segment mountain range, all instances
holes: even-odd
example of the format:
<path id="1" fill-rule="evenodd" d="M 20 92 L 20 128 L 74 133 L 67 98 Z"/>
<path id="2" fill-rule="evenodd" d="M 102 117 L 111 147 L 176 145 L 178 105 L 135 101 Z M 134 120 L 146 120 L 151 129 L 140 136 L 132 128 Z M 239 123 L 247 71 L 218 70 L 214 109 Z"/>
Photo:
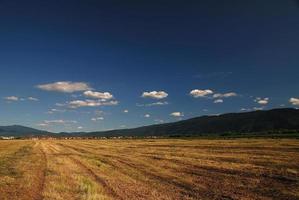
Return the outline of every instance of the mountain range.
<path id="1" fill-rule="evenodd" d="M 18 125 L 8 126 L 0 126 L 0 136 L 13 136 L 17 137 L 40 136 L 70 136 L 93 137 L 133 136 L 141 137 L 152 136 L 203 136 L 224 135 L 228 134 L 232 135 L 243 134 L 251 134 L 264 133 L 262 134 L 278 133 L 299 132 L 299 110 L 291 108 L 282 108 L 280 109 L 276 109 L 261 111 L 263 110 L 248 112 L 232 113 L 210 116 L 203 116 L 175 122 L 141 127 L 129 129 L 121 129 L 108 131 L 69 133 L 52 133 Z"/>

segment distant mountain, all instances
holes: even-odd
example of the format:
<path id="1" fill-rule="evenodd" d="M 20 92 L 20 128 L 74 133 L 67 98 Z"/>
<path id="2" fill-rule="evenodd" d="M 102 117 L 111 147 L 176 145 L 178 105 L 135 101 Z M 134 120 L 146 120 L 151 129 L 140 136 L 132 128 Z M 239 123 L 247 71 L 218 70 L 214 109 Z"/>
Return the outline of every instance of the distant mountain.
<path id="1" fill-rule="evenodd" d="M 283 109 L 276 109 L 265 111 L 256 111 L 240 113 L 231 113 L 214 116 L 203 116 L 171 123 L 147 126 L 137 128 L 116 130 L 101 132 L 92 132 L 84 134 L 84 136 L 165 136 L 178 135 L 182 136 L 187 135 L 201 135 L 203 136 L 225 134 L 259 133 L 272 133 L 291 130 L 294 131 L 299 131 L 299 110 L 288 108 Z"/>
<path id="2" fill-rule="evenodd" d="M 96 132 L 77 132 L 71 133 L 63 132 L 58 134 L 39 130 L 23 126 L 14 125 L 12 126 L 0 126 L 0 136 L 13 136 L 17 137 L 40 136 L 69 137 L 102 137 L 125 136 L 138 136 L 142 137 L 147 136 L 205 136 L 234 135 L 246 134 L 253 135 L 261 133 L 264 134 L 287 133 L 290 131 L 299 133 L 299 110 L 290 108 L 285 108 L 283 109 L 276 109 L 265 111 L 258 111 L 238 113 L 231 113 L 214 116 L 203 116 L 171 123 L 160 124 L 130 129 L 124 129 Z"/>
<path id="3" fill-rule="evenodd" d="M 13 125 L 11 126 L 0 126 L 0 136 L 12 136 L 19 137 L 36 136 L 47 135 L 51 134 L 51 133 L 44 131 L 39 130 L 27 127 L 18 125 Z"/>

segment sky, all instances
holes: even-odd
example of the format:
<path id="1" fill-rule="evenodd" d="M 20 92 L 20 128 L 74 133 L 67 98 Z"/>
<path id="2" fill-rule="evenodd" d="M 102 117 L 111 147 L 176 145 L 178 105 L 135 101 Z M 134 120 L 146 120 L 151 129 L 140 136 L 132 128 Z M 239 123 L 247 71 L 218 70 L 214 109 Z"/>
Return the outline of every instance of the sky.
<path id="1" fill-rule="evenodd" d="M 204 115 L 213 115 L 230 112 L 243 112 L 285 107 L 299 107 L 299 2 L 294 0 L 262 0 L 160 1 L 138 1 L 134 0 L 122 1 L 72 0 L 30 1 L 0 0 L 0 125 L 18 124 L 55 132 L 70 131 L 99 131 L 135 127 L 153 124 L 172 122 Z"/>

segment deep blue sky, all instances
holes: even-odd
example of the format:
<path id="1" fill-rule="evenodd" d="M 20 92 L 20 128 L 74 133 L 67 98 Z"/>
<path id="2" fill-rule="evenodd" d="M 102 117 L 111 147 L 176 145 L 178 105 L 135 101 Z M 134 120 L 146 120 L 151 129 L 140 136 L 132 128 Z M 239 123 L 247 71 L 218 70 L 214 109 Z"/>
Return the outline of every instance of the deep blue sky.
<path id="1" fill-rule="evenodd" d="M 176 1 L 70 1 L 27 1 L 1 0 L 0 8 L 0 125 L 19 124 L 54 131 L 82 131 L 103 130 L 138 126 L 179 120 L 196 116 L 279 107 L 299 107 L 299 3 L 293 0 L 246 0 Z M 63 92 L 57 88 L 45 90 L 44 84 L 57 87 L 57 82 L 63 82 L 72 88 L 76 82 L 85 83 L 87 88 L 71 92 Z M 87 90 L 94 92 L 109 92 L 114 97 L 105 99 L 92 97 L 82 94 Z M 153 91 L 162 91 L 168 94 L 166 98 L 156 99 L 141 94 Z M 79 107 L 70 103 L 77 100 L 82 104 L 88 101 L 92 104 Z M 117 105 L 98 105 L 105 100 L 107 104 L 117 101 Z M 224 93 L 232 93 L 228 97 L 224 97 Z M 164 105 L 152 105 L 161 101 Z M 37 98 L 31 101 L 28 97 Z"/>

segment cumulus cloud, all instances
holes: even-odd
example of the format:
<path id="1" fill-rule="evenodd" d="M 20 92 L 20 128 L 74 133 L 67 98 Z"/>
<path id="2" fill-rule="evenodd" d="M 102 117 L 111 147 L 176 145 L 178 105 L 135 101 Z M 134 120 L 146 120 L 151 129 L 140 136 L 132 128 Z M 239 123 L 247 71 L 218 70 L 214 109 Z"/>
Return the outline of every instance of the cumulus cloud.
<path id="1" fill-rule="evenodd" d="M 3 98 L 6 100 L 9 101 L 18 101 L 19 99 L 19 97 L 15 96 L 8 96 Z"/>
<path id="2" fill-rule="evenodd" d="M 59 109 L 53 108 L 54 109 L 50 109 L 47 113 L 47 114 L 60 113 L 66 112 L 67 111 L 63 109 Z"/>
<path id="3" fill-rule="evenodd" d="M 223 103 L 223 100 L 221 99 L 218 99 L 214 100 L 214 103 Z"/>
<path id="4" fill-rule="evenodd" d="M 143 92 L 142 97 L 145 98 L 161 99 L 165 98 L 169 95 L 164 91 L 153 91 L 149 92 Z"/>
<path id="5" fill-rule="evenodd" d="M 240 111 L 251 111 L 251 109 L 249 108 L 241 108 Z"/>
<path id="6" fill-rule="evenodd" d="M 104 117 L 95 117 L 91 118 L 91 121 L 95 121 L 104 120 Z"/>
<path id="7" fill-rule="evenodd" d="M 225 98 L 237 96 L 237 93 L 233 92 L 228 92 L 230 93 L 226 93 L 220 94 L 222 93 L 217 93 L 213 95 L 213 98 Z"/>
<path id="8" fill-rule="evenodd" d="M 292 105 L 299 106 L 299 98 L 295 98 L 293 97 L 289 99 L 289 101 Z"/>
<path id="9" fill-rule="evenodd" d="M 182 117 L 185 115 L 183 113 L 179 112 L 174 112 L 170 114 L 171 116 L 176 117 Z"/>
<path id="10" fill-rule="evenodd" d="M 38 98 L 30 97 L 25 98 L 21 97 L 13 96 L 8 96 L 3 98 L 8 101 L 27 101 L 25 100 L 32 101 L 39 101 L 39 99 Z"/>
<path id="11" fill-rule="evenodd" d="M 265 108 L 263 107 L 253 107 L 253 110 L 263 110 Z"/>
<path id="12" fill-rule="evenodd" d="M 90 91 L 85 91 L 83 94 L 87 97 L 91 98 L 102 99 L 108 100 L 113 98 L 113 95 L 108 92 L 98 92 L 92 91 L 88 90 Z"/>
<path id="13" fill-rule="evenodd" d="M 190 91 L 190 95 L 196 98 L 201 97 L 206 97 L 206 96 L 214 93 L 212 90 L 208 89 L 203 90 L 197 89 L 193 89 L 195 90 Z"/>
<path id="14" fill-rule="evenodd" d="M 94 113 L 94 114 L 98 116 L 104 114 L 104 111 L 99 110 L 95 110 Z"/>
<path id="15" fill-rule="evenodd" d="M 156 119 L 154 120 L 157 124 L 161 123 L 164 123 L 164 120 L 160 119 Z"/>
<path id="16" fill-rule="evenodd" d="M 258 103 L 259 104 L 264 105 L 268 104 L 269 100 L 269 98 L 263 98 L 257 97 L 257 99 L 256 97 L 254 101 Z"/>
<path id="17" fill-rule="evenodd" d="M 136 106 L 140 107 L 144 107 L 159 106 L 167 105 L 170 104 L 166 101 L 163 102 L 159 101 L 160 102 L 156 102 L 147 104 L 136 104 Z"/>
<path id="18" fill-rule="evenodd" d="M 50 125 L 46 123 L 41 123 L 36 125 L 43 127 Z"/>
<path id="19" fill-rule="evenodd" d="M 34 97 L 28 97 L 27 99 L 31 101 L 39 101 L 39 99 Z"/>
<path id="20" fill-rule="evenodd" d="M 68 103 L 68 106 L 71 108 L 88 107 L 92 107 L 105 106 L 109 106 L 118 105 L 118 101 L 104 101 L 104 102 L 100 100 L 90 100 L 86 99 L 88 100 L 75 100 Z"/>
<path id="21" fill-rule="evenodd" d="M 64 81 L 60 81 L 62 82 L 57 82 L 45 84 L 37 85 L 36 87 L 43 90 L 48 91 L 54 91 L 59 92 L 70 93 L 80 91 L 84 91 L 89 90 L 91 89 L 89 85 L 87 83 L 83 82 L 78 82 Z"/>
<path id="22" fill-rule="evenodd" d="M 144 116 L 145 118 L 149 118 L 150 116 L 150 114 L 145 114 Z"/>
<path id="23" fill-rule="evenodd" d="M 67 120 L 59 119 L 57 120 L 44 120 L 44 124 L 49 124 L 47 125 L 52 124 L 75 124 L 78 122 L 74 120 Z"/>

